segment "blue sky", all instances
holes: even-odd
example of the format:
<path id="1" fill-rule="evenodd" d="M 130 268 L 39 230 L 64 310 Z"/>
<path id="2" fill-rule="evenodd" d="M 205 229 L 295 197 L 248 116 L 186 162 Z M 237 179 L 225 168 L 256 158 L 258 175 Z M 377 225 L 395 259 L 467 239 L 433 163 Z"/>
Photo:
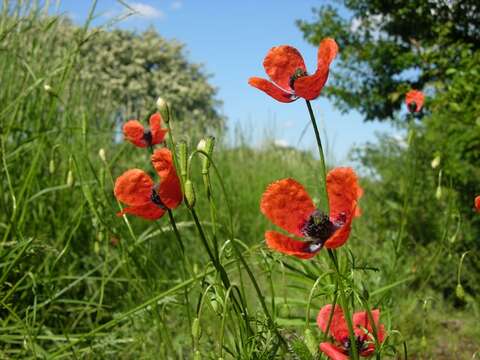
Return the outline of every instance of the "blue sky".
<path id="1" fill-rule="evenodd" d="M 305 41 L 295 24 L 295 19 L 312 19 L 312 8 L 322 3 L 318 1 L 306 0 L 291 1 L 281 0 L 246 1 L 194 0 L 150 0 L 125 1 L 140 13 L 115 25 L 123 28 L 141 31 L 152 24 L 166 39 L 176 39 L 186 45 L 188 60 L 203 64 L 207 73 L 211 74 L 211 83 L 218 88 L 218 98 L 223 101 L 222 113 L 227 116 L 229 129 L 242 126 L 255 144 L 259 144 L 267 133 L 282 143 L 306 149 L 315 149 L 315 141 L 311 129 L 301 138 L 302 131 L 308 123 L 308 114 L 304 101 L 298 101 L 288 104 L 279 103 L 246 84 L 250 76 L 265 76 L 262 64 L 264 56 L 271 47 L 286 44 L 296 47 L 302 53 L 310 73 L 316 69 L 316 48 Z M 374 132 L 394 132 L 390 125 L 378 123 L 364 123 L 357 112 L 341 115 L 327 99 L 321 97 L 313 102 L 315 113 L 324 131 L 324 141 L 328 140 L 329 156 L 338 165 L 345 164 L 348 151 L 353 145 L 375 140 Z M 60 4 L 60 11 L 69 14 L 75 22 L 82 23 L 88 14 L 90 1 L 63 0 Z M 95 25 L 103 24 L 116 15 L 122 14 L 122 6 L 117 0 L 98 0 Z"/>

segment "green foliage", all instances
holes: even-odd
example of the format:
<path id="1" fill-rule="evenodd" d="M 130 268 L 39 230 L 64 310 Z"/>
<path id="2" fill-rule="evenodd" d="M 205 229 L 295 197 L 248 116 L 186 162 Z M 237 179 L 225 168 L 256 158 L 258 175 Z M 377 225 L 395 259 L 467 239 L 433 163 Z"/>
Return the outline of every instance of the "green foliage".
<path id="1" fill-rule="evenodd" d="M 323 37 L 333 37 L 340 45 L 339 60 L 329 82 L 328 93 L 344 111 L 355 109 L 364 115 L 367 120 L 385 120 L 393 117 L 403 102 L 403 94 L 411 88 L 421 89 L 435 82 L 445 83 L 447 69 L 459 67 L 464 56 L 469 57 L 480 48 L 480 34 L 478 5 L 476 1 L 453 1 L 449 2 L 421 0 L 406 2 L 388 2 L 365 0 L 347 0 L 335 7 L 326 4 L 314 10 L 314 19 L 310 21 L 298 21 L 298 25 L 307 40 L 316 46 Z M 459 57 L 458 47 L 459 46 L 468 53 Z"/>

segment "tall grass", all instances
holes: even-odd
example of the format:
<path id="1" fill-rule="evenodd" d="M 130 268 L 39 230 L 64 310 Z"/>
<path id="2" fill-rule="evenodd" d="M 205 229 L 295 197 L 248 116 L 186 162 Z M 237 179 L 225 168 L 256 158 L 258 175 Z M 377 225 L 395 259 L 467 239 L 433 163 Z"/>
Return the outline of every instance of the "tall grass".
<path id="1" fill-rule="evenodd" d="M 274 254 L 264 247 L 263 232 L 270 225 L 258 210 L 259 200 L 266 186 L 277 178 L 294 177 L 302 181 L 318 203 L 321 196 L 319 162 L 310 153 L 270 146 L 255 149 L 244 143 L 233 147 L 218 140 L 212 159 L 219 176 L 211 169 L 211 188 L 204 188 L 201 153 L 192 160 L 192 180 L 196 187 L 196 214 L 207 241 L 217 241 L 220 249 L 218 265 L 207 256 L 190 210 L 184 205 L 173 213 L 183 242 L 186 261 L 183 267 L 175 230 L 166 216 L 155 223 L 129 217 L 116 217 L 119 206 L 112 194 L 114 179 L 130 167 L 149 169 L 149 152 L 133 151 L 131 144 L 117 141 L 119 126 L 107 99 L 99 98 L 94 89 L 76 77 L 77 58 L 80 47 L 94 36 L 89 24 L 95 12 L 95 4 L 76 42 L 62 45 L 61 55 L 51 56 L 59 53 L 61 17 L 46 17 L 46 10 L 33 3 L 4 1 L 0 17 L 0 135 L 1 157 L 0 206 L 1 263 L 0 300 L 0 357 L 5 358 L 223 358 L 227 359 L 312 358 L 321 356 L 310 352 L 312 339 L 317 346 L 323 336 L 316 327 L 315 317 L 319 309 L 337 297 L 327 254 L 323 253 L 309 263 Z M 406 357 L 414 352 L 425 358 L 440 358 L 437 347 L 460 358 L 476 351 L 478 333 L 467 314 L 453 309 L 428 285 L 435 265 L 446 252 L 396 242 L 403 235 L 414 236 L 399 222 L 399 229 L 387 229 L 378 222 L 390 212 L 388 201 L 366 194 L 363 208 L 372 220 L 356 222 L 349 245 L 341 249 L 340 269 L 345 269 L 345 284 L 355 297 L 356 304 L 367 302 L 373 307 L 381 307 L 389 338 L 382 353 L 383 357 Z M 454 317 L 460 319 L 462 341 L 451 337 L 445 342 L 445 330 L 458 325 L 447 322 Z M 218 267 L 224 268 L 232 286 L 227 288 Z M 189 144 L 192 152 L 199 137 L 194 133 Z M 422 185 L 424 191 L 436 189 L 431 182 Z M 174 118 L 172 134 L 180 138 L 183 134 L 176 134 Z M 452 233 L 447 222 L 444 236 Z M 409 202 L 407 206 L 418 208 L 422 205 Z"/>

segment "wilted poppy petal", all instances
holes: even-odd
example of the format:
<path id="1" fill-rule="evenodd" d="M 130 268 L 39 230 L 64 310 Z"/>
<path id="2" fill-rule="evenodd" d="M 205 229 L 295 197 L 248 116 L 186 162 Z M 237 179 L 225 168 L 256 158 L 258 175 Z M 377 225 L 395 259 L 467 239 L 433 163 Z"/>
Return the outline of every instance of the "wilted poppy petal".
<path id="1" fill-rule="evenodd" d="M 168 129 L 164 128 L 161 127 L 162 122 L 162 118 L 160 114 L 161 113 L 155 113 L 150 117 L 149 122 L 152 135 L 152 145 L 161 144 L 164 140 L 165 136 L 168 131 Z"/>
<path id="2" fill-rule="evenodd" d="M 181 188 L 180 181 L 174 166 L 172 154 L 167 148 L 156 149 L 152 156 L 152 163 L 161 179 L 157 192 L 164 205 L 171 209 L 176 208 L 181 202 L 183 198 Z"/>
<path id="3" fill-rule="evenodd" d="M 154 184 L 152 179 L 144 171 L 137 169 L 132 169 L 127 171 L 117 178 L 114 188 L 114 196 L 120 201 L 131 206 L 136 206 L 143 205 L 150 202 L 152 190 Z"/>
<path id="4" fill-rule="evenodd" d="M 272 249 L 287 255 L 291 255 L 303 259 L 308 259 L 314 256 L 318 252 L 313 252 L 309 251 L 309 243 L 293 239 L 289 237 L 274 231 L 267 231 L 265 234 L 265 238 L 267 246 Z"/>
<path id="5" fill-rule="evenodd" d="M 130 214 L 138 216 L 144 218 L 148 220 L 155 220 L 160 218 L 165 214 L 165 210 L 159 207 L 152 203 L 148 203 L 143 205 L 124 208 L 121 212 L 117 213 L 117 216 L 121 216 L 124 214 Z"/>
<path id="6" fill-rule="evenodd" d="M 301 229 L 309 217 L 315 209 L 315 207 L 310 197 L 302 185 L 293 179 L 289 178 L 277 181 L 269 185 L 265 191 L 261 199 L 260 208 L 263 214 L 268 218 L 276 225 L 299 237 L 303 236 Z"/>
<path id="7" fill-rule="evenodd" d="M 148 145 L 144 138 L 144 127 L 139 121 L 135 120 L 130 120 L 125 123 L 123 127 L 123 132 L 126 140 L 130 141 L 130 142 L 139 147 L 145 147 Z"/>
<path id="8" fill-rule="evenodd" d="M 424 102 L 424 95 L 421 91 L 415 90 L 411 90 L 406 94 L 405 101 L 407 106 L 410 111 L 410 104 L 415 103 L 415 107 L 414 112 L 419 112 L 423 106 Z"/>
<path id="9" fill-rule="evenodd" d="M 345 320 L 343 311 L 340 306 L 336 305 L 334 309 L 330 326 L 329 332 L 336 340 L 340 341 L 344 338 L 349 335 L 347 325 Z M 322 331 L 325 332 L 327 328 L 328 323 L 332 309 L 332 304 L 327 304 L 321 308 L 317 317 L 317 324 Z"/>
<path id="10" fill-rule="evenodd" d="M 313 100 L 319 96 L 328 78 L 330 65 L 333 60 L 336 56 L 338 52 L 338 46 L 334 40 L 330 38 L 323 39 L 319 46 L 317 57 L 317 70 L 313 75 L 301 77 L 295 81 L 294 86 L 296 95 L 307 100 Z"/>
<path id="11" fill-rule="evenodd" d="M 291 78 L 297 71 L 306 72 L 306 68 L 302 57 L 298 50 L 293 47 L 284 45 L 284 46 L 273 47 L 268 53 L 264 60 L 263 65 L 267 74 L 268 74 L 272 81 L 285 90 L 291 90 L 290 81 L 291 83 Z"/>
<path id="12" fill-rule="evenodd" d="M 480 213 L 480 195 L 478 196 L 476 196 L 474 201 L 475 209 L 476 211 Z"/>
<path id="13" fill-rule="evenodd" d="M 283 90 L 271 82 L 265 79 L 256 77 L 251 77 L 248 83 L 252 86 L 257 88 L 263 91 L 278 101 L 288 103 L 293 101 L 297 99 L 294 95 Z"/>
<path id="14" fill-rule="evenodd" d="M 324 353 L 332 360 L 347 360 L 350 358 L 345 354 L 337 347 L 330 343 L 329 343 L 324 342 L 320 344 L 320 350 Z"/>

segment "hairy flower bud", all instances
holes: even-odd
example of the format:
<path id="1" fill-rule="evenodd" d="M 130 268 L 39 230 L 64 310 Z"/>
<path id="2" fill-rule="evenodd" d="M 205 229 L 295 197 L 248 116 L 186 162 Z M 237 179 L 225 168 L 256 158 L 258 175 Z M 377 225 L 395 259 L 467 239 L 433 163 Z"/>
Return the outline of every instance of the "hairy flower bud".
<path id="1" fill-rule="evenodd" d="M 161 97 L 159 97 L 156 102 L 156 106 L 161 115 L 164 122 L 167 123 L 170 121 L 170 109 L 168 103 Z"/>
<path id="2" fill-rule="evenodd" d="M 53 158 L 52 158 L 49 163 L 49 170 L 50 174 L 53 174 L 55 171 L 55 163 Z"/>
<path id="3" fill-rule="evenodd" d="M 100 148 L 98 154 L 101 160 L 105 162 L 106 160 L 106 154 L 104 148 Z"/>
<path id="4" fill-rule="evenodd" d="M 431 163 L 431 164 L 432 169 L 434 169 L 438 167 L 440 165 L 441 161 L 441 157 L 438 155 L 434 157 Z"/>
<path id="5" fill-rule="evenodd" d="M 199 339 L 201 334 L 201 330 L 200 323 L 198 318 L 195 318 L 193 321 L 191 329 L 192 335 L 193 338 L 195 343 L 197 343 Z"/>
<path id="6" fill-rule="evenodd" d="M 194 207 L 196 199 L 195 194 L 194 186 L 191 180 L 186 180 L 185 185 L 185 197 L 187 208 L 188 206 L 191 210 Z"/>
<path id="7" fill-rule="evenodd" d="M 71 170 L 69 170 L 67 174 L 67 178 L 66 183 L 68 187 L 72 187 L 74 184 L 74 180 L 73 171 Z"/>
<path id="8" fill-rule="evenodd" d="M 203 150 L 208 156 L 204 156 L 202 160 L 202 173 L 207 173 L 211 163 L 210 158 L 212 157 L 214 149 L 215 143 L 215 139 L 212 135 L 205 140 L 205 146 Z"/>
<path id="9" fill-rule="evenodd" d="M 465 296 L 465 292 L 463 287 L 459 282 L 456 287 L 455 293 L 458 299 L 463 300 L 464 300 Z"/>
<path id="10" fill-rule="evenodd" d="M 307 347 L 311 353 L 313 355 L 315 355 L 317 353 L 318 347 L 318 343 L 316 339 L 311 330 L 307 328 L 304 332 L 304 340 Z"/>

